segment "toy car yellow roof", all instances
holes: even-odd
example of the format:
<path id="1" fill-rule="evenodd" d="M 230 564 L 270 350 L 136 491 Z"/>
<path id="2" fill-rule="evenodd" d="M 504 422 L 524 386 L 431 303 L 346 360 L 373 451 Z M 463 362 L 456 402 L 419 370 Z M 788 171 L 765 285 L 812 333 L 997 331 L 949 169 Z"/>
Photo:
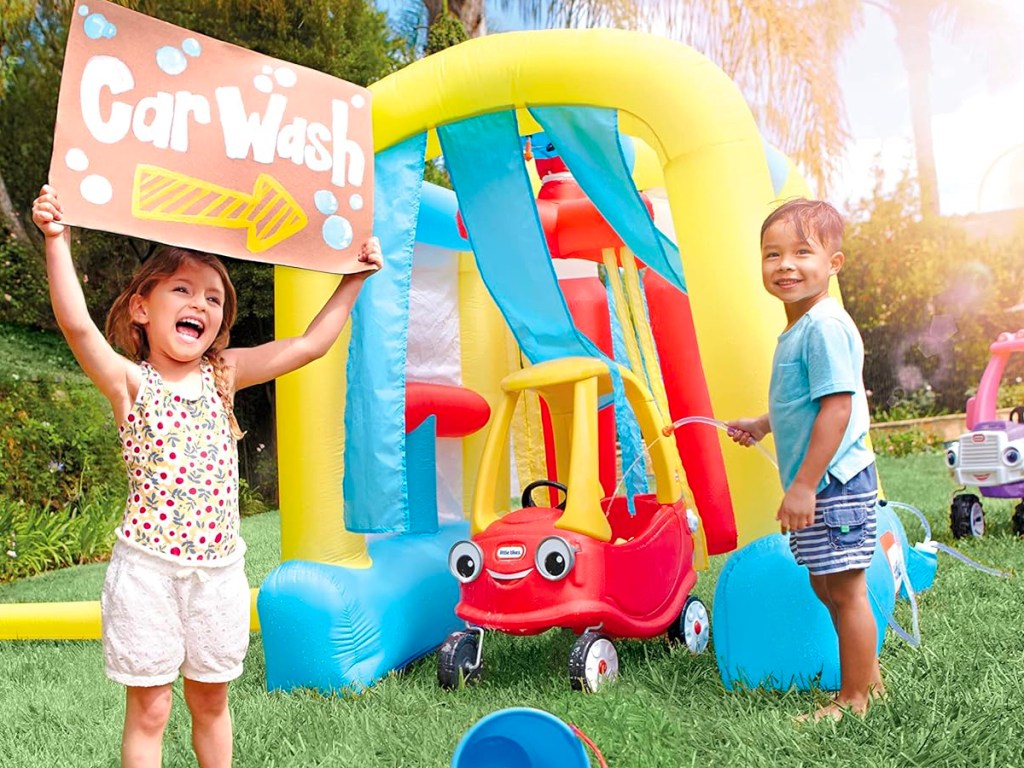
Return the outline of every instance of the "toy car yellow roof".
<path id="1" fill-rule="evenodd" d="M 537 391 L 549 406 L 553 429 L 558 476 L 569 488 L 565 511 L 556 526 L 608 541 L 612 533 L 600 505 L 603 492 L 598 480 L 597 435 L 598 396 L 612 392 L 613 385 L 608 362 L 592 357 L 566 357 L 539 363 L 508 375 L 500 384 L 506 395 L 496 408 L 484 450 L 472 512 L 473 532 L 483 530 L 496 519 L 494 479 L 506 445 L 508 429 L 519 394 L 527 390 Z M 683 496 L 682 470 L 674 438 L 662 436 L 663 419 L 648 388 L 633 373 L 619 366 L 626 398 L 634 412 L 650 454 L 657 483 L 657 497 L 661 503 L 674 503 Z"/>

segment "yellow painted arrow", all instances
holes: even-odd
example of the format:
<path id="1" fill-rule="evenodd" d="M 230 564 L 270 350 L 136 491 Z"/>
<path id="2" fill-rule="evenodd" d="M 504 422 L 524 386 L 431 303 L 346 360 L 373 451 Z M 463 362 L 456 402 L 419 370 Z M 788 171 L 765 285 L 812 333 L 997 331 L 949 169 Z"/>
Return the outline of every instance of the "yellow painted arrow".
<path id="1" fill-rule="evenodd" d="M 132 195 L 132 215 L 138 219 L 184 223 L 226 228 L 247 229 L 246 248 L 253 253 L 263 252 L 301 231 L 308 222 L 307 214 L 276 179 L 267 174 L 259 174 L 250 193 L 234 190 L 188 175 L 151 165 L 136 166 Z"/>

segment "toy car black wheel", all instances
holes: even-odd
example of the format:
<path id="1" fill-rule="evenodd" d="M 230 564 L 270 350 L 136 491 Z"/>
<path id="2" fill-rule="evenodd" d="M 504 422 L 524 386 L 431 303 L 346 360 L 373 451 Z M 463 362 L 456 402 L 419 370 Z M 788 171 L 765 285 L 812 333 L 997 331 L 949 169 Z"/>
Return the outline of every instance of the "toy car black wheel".
<path id="1" fill-rule="evenodd" d="M 710 638 L 710 618 L 705 604 L 698 598 L 692 595 L 687 598 L 680 614 L 668 628 L 667 634 L 670 642 L 682 644 L 693 654 L 703 653 L 707 648 Z"/>
<path id="2" fill-rule="evenodd" d="M 437 678 L 441 689 L 450 690 L 477 683 L 481 675 L 483 666 L 479 634 L 475 632 L 463 631 L 455 631 L 448 636 L 438 652 Z"/>
<path id="3" fill-rule="evenodd" d="M 581 635 L 574 644 L 570 652 L 568 668 L 571 689 L 594 693 L 604 684 L 614 681 L 618 675 L 618 658 L 616 649 L 609 638 L 601 633 L 588 631 Z"/>
<path id="4" fill-rule="evenodd" d="M 983 508 L 979 498 L 973 494 L 957 494 L 953 499 L 950 510 L 950 523 L 952 535 L 956 538 L 963 538 L 968 536 L 977 537 L 983 536 L 985 531 L 985 521 Z"/>
<path id="5" fill-rule="evenodd" d="M 1021 503 L 1017 504 L 1011 520 L 1013 533 L 1018 536 L 1024 536 L 1024 500 Z"/>

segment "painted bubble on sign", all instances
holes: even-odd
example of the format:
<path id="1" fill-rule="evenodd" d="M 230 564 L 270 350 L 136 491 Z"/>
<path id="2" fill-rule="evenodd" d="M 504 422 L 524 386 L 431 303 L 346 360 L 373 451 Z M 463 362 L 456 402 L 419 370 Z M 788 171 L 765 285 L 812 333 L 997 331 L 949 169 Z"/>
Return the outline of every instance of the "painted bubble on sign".
<path id="1" fill-rule="evenodd" d="M 180 50 L 172 46 L 163 46 L 156 51 L 156 60 L 159 67 L 162 71 L 172 76 L 180 74 L 186 70 L 188 63 L 184 53 Z"/>
<path id="2" fill-rule="evenodd" d="M 74 171 L 83 171 L 87 169 L 89 164 L 88 158 L 82 150 L 77 148 L 72 148 L 65 154 L 65 162 L 68 168 Z"/>
<path id="3" fill-rule="evenodd" d="M 81 194 L 85 199 L 98 205 L 104 205 L 112 200 L 113 194 L 113 189 L 109 180 L 101 175 L 96 174 L 92 174 L 84 178 L 81 185 Z"/>
<path id="4" fill-rule="evenodd" d="M 338 202 L 334 193 L 329 190 L 318 190 L 314 196 L 314 202 L 315 206 L 320 213 L 327 215 L 336 213 L 338 206 Z"/>
<path id="5" fill-rule="evenodd" d="M 352 244 L 353 236 L 353 231 L 350 222 L 342 216 L 333 215 L 328 217 L 324 223 L 322 230 L 324 242 L 329 246 L 337 250 L 343 250 Z"/>

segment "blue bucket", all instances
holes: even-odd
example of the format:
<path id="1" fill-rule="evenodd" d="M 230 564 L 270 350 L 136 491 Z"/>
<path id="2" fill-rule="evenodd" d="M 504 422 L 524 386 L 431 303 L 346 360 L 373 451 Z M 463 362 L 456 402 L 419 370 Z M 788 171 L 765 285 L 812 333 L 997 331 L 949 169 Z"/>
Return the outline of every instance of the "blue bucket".
<path id="1" fill-rule="evenodd" d="M 545 711 L 531 708 L 507 708 L 487 715 L 474 724 L 461 739 L 452 758 L 451 768 L 589 768 L 590 762 L 583 745 L 571 728 L 557 717 Z"/>

